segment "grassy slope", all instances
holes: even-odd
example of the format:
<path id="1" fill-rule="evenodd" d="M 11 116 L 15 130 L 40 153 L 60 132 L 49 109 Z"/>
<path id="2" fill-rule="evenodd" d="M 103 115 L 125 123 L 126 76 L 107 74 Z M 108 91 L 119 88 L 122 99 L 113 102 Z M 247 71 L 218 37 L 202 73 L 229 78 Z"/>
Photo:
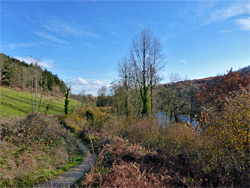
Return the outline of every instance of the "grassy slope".
<path id="1" fill-rule="evenodd" d="M 14 115 L 19 116 L 25 116 L 31 113 L 32 112 L 31 103 L 31 93 L 29 92 L 25 92 L 17 91 L 10 89 L 2 87 L 0 87 L 0 117 L 3 118 Z M 46 105 L 50 103 L 50 109 L 48 110 L 48 114 L 59 114 L 64 112 L 64 102 L 65 98 L 63 97 L 59 97 L 43 96 L 42 100 L 41 113 L 45 113 L 46 109 Z M 80 107 L 81 103 L 78 101 L 71 99 L 70 100 L 70 109 Z M 38 98 L 38 104 L 39 106 L 40 95 L 39 93 Z"/>
<path id="2" fill-rule="evenodd" d="M 38 183 L 39 181 L 50 180 L 66 171 L 73 166 L 78 165 L 83 159 L 82 153 L 76 142 L 76 138 L 74 137 L 59 124 L 56 120 L 44 115 L 39 114 L 26 117 L 26 118 L 15 117 L 8 120 L 0 119 L 0 129 L 2 133 L 0 148 L 0 187 L 31 187 L 34 183 Z"/>

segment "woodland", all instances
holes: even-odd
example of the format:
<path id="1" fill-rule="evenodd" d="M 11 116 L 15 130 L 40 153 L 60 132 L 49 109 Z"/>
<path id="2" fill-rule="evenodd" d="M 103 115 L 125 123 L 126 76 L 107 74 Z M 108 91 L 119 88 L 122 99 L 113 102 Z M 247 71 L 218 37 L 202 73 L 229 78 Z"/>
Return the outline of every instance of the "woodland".
<path id="1" fill-rule="evenodd" d="M 161 73 L 163 69 L 167 65 L 160 41 L 149 30 L 142 30 L 131 42 L 131 46 L 125 56 L 118 61 L 117 66 L 118 78 L 111 83 L 109 88 L 103 86 L 98 91 L 98 97 L 83 93 L 79 94 L 71 94 L 69 86 L 57 76 L 45 69 L 40 68 L 35 60 L 31 65 L 0 53 L 0 82 L 1 88 L 9 88 L 17 92 L 30 92 L 30 110 L 27 116 L 19 117 L 15 116 L 7 119 L 1 117 L 0 126 L 0 187 L 20 187 L 31 186 L 43 181 L 49 181 L 83 160 L 76 142 L 76 137 L 86 144 L 95 157 L 96 163 L 75 185 L 75 187 L 249 187 L 250 169 L 249 153 L 250 135 L 249 131 L 250 127 L 250 66 L 235 71 L 231 69 L 225 74 L 212 77 L 193 80 L 184 79 L 177 73 L 170 74 L 170 82 L 165 84 L 161 83 L 162 78 Z M 64 106 L 64 113 L 49 114 L 39 111 L 45 95 L 56 96 L 65 99 Z M 79 106 L 71 109 L 71 102 L 76 100 Z M 2 106 L 4 101 L 0 100 Z"/>

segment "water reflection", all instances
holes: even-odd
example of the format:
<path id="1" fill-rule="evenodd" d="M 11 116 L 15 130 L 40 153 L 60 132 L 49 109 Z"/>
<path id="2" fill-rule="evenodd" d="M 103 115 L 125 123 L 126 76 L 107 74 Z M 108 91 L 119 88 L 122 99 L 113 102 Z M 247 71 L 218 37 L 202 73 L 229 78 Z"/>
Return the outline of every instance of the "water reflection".
<path id="1" fill-rule="evenodd" d="M 156 114 L 156 117 L 158 117 L 160 126 L 164 127 L 165 129 L 169 124 L 170 120 L 169 115 L 164 112 L 160 111 Z M 178 115 L 178 119 L 182 121 L 180 122 L 186 123 L 190 123 L 190 117 L 189 117 L 186 115 Z M 197 122 L 192 120 L 191 122 L 192 126 L 192 127 L 196 127 L 197 126 Z"/>

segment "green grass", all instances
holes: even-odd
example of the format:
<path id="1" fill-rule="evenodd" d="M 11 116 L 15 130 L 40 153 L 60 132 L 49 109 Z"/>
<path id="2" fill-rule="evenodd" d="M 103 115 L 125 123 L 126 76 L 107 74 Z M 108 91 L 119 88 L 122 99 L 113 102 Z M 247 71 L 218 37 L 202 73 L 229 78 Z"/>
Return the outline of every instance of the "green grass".
<path id="1" fill-rule="evenodd" d="M 0 88 L 0 118 L 4 118 L 12 116 L 25 116 L 31 113 L 32 112 L 31 101 L 31 94 L 30 92 L 26 92 L 16 91 L 12 89 L 1 87 Z M 60 96 L 62 97 L 43 96 L 42 101 L 41 109 L 41 113 L 45 114 L 46 110 L 46 106 L 50 103 L 50 107 L 48 111 L 48 114 L 59 114 L 64 113 L 64 103 L 65 97 Z M 81 103 L 78 101 L 71 99 L 70 100 L 70 109 L 81 107 Z M 40 94 L 38 94 L 38 98 L 37 101 L 39 107 L 40 95 Z"/>
<path id="2" fill-rule="evenodd" d="M 84 159 L 83 155 L 77 155 L 73 160 L 66 164 L 61 168 L 50 171 L 49 171 L 45 169 L 40 170 L 42 169 L 39 170 L 42 171 L 43 171 L 44 176 L 43 176 L 38 179 L 37 178 L 36 181 L 42 182 L 46 182 L 46 180 L 51 180 L 61 175 L 65 172 L 71 168 L 80 164 Z M 33 182 L 35 182 L 35 178 L 34 180 L 33 178 L 27 185 L 32 185 Z"/>
<path id="3" fill-rule="evenodd" d="M 68 170 L 73 167 L 80 164 L 84 159 L 83 155 L 77 155 L 73 160 L 66 164 L 62 167 L 58 169 L 50 170 L 43 168 L 41 168 L 28 174 L 23 175 L 23 176 L 16 180 L 17 179 L 13 180 L 11 179 L 0 181 L 0 187 L 15 187 L 18 185 L 20 185 L 28 187 L 32 186 L 34 184 L 40 184 L 44 183 L 49 182 L 55 178 L 61 175 Z"/>

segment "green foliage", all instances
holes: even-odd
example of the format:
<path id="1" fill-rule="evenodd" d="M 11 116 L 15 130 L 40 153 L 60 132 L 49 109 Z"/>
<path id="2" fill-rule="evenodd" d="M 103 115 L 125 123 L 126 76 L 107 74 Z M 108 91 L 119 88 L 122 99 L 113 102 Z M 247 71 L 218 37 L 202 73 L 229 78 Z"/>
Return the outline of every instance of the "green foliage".
<path id="1" fill-rule="evenodd" d="M 103 94 L 102 94 L 97 97 L 96 106 L 99 107 L 104 107 L 112 105 L 111 104 L 111 97 L 110 96 L 106 96 Z"/>
<path id="2" fill-rule="evenodd" d="M 15 90 L 2 87 L 0 87 L 0 115 L 2 118 L 16 115 L 19 116 L 25 116 L 31 113 L 32 112 L 31 103 L 31 99 L 30 94 L 29 92 L 15 91 Z M 60 95 L 56 97 L 50 96 L 43 96 L 41 108 L 40 113 L 44 114 L 48 113 L 49 114 L 60 114 L 64 113 L 64 99 Z M 80 102 L 72 99 L 70 105 L 70 109 L 80 108 L 81 104 Z M 50 107 L 49 108 L 47 112 L 48 103 Z"/>
<path id="3" fill-rule="evenodd" d="M 146 116 L 149 117 L 150 115 L 150 109 L 151 109 L 149 92 L 149 87 L 145 84 L 140 88 L 140 92 L 142 100 L 143 105 L 142 112 L 142 116 Z"/>
<path id="4" fill-rule="evenodd" d="M 145 149 L 145 152 L 155 150 L 159 153 L 153 157 L 135 161 L 158 161 L 147 168 L 156 168 L 162 165 L 160 160 L 167 163 L 166 158 L 171 156 L 171 161 L 175 161 L 173 170 L 188 179 L 184 181 L 193 184 L 198 183 L 197 185 L 206 187 L 209 186 L 249 186 L 248 179 L 249 160 L 247 156 L 249 156 L 249 107 L 249 93 L 245 92 L 244 94 L 233 94 L 234 98 L 227 98 L 228 103 L 221 114 L 208 116 L 204 117 L 204 113 L 202 113 L 203 121 L 202 120 L 203 130 L 198 122 L 198 129 L 190 124 L 185 125 L 172 123 L 171 126 L 167 125 L 164 128 L 159 126 L 157 119 L 153 120 L 147 118 L 141 119 L 135 119 L 132 117 L 122 117 L 118 118 L 104 113 L 102 115 L 100 110 L 95 110 L 95 125 L 99 122 L 101 126 L 92 126 L 89 124 L 84 124 L 84 118 L 76 125 L 83 126 L 82 131 L 79 129 L 80 134 L 85 138 L 89 139 L 93 145 L 94 150 L 103 155 L 101 161 L 92 175 L 104 178 L 110 176 L 110 170 L 113 174 L 113 168 L 122 168 L 126 175 L 125 167 L 121 167 L 121 159 L 117 164 L 117 154 L 112 153 L 114 152 L 127 150 L 119 145 L 119 149 L 116 147 L 104 152 L 100 152 L 105 145 L 107 139 L 109 144 L 115 136 L 121 137 L 128 146 L 131 144 L 138 144 Z M 125 155 L 121 155 L 122 160 L 131 160 L 135 162 L 134 158 L 137 158 L 130 153 Z M 101 186 L 103 184 L 97 181 L 91 182 Z M 170 164 L 165 170 L 173 167 Z M 131 179 L 126 180 L 124 179 L 120 181 L 130 181 Z M 166 155 L 160 156 L 166 151 Z M 104 168 L 109 168 L 106 172 Z M 111 186 L 115 184 L 107 184 Z"/>
<path id="5" fill-rule="evenodd" d="M 68 115 L 69 113 L 69 102 L 70 104 L 69 95 L 70 89 L 67 89 L 67 91 L 65 95 L 65 100 L 64 111 L 65 115 Z"/>
<path id="6" fill-rule="evenodd" d="M 199 106 L 201 105 L 196 102 L 196 96 L 198 92 L 198 86 L 189 81 L 180 81 L 178 82 L 173 82 L 164 86 L 159 86 L 158 89 L 159 90 L 158 95 L 158 101 L 157 101 L 159 109 L 164 112 L 165 112 L 171 122 L 182 122 L 179 118 L 180 115 L 186 115 L 190 117 L 190 120 L 193 120 L 194 116 L 198 114 L 200 114 L 200 110 Z"/>
<path id="7" fill-rule="evenodd" d="M 219 112 L 214 113 L 214 110 L 212 110 L 202 113 L 202 123 L 204 131 L 203 134 L 207 141 L 206 144 L 206 153 L 204 154 L 205 160 L 210 161 L 209 169 L 214 169 L 222 171 L 229 176 L 232 181 L 238 186 L 249 186 L 249 176 L 250 162 L 249 158 L 250 132 L 249 133 L 250 125 L 250 95 L 248 91 L 244 90 L 242 91 L 233 93 L 229 96 L 225 98 L 226 103 L 224 103 L 223 110 Z"/>
<path id="8" fill-rule="evenodd" d="M 46 109 L 45 112 L 46 116 L 48 112 L 51 107 L 51 103 L 49 102 L 50 103 L 46 104 L 46 108 L 45 106 Z"/>
<path id="9" fill-rule="evenodd" d="M 11 86 L 13 75 L 14 77 L 14 68 L 8 60 L 7 62 L 3 62 L 4 65 L 3 66 L 1 71 L 2 71 L 1 75 L 2 74 L 1 84 L 8 86 Z"/>
<path id="10" fill-rule="evenodd" d="M 90 110 L 87 110 L 86 113 L 86 117 L 88 121 L 89 121 L 92 126 L 94 125 L 95 118 L 95 114 Z"/>
<path id="11" fill-rule="evenodd" d="M 26 88 L 31 88 L 35 86 L 33 85 L 32 87 L 32 79 L 34 83 L 34 77 L 37 77 L 39 86 L 43 87 L 44 91 L 47 91 L 61 93 L 65 93 L 66 89 L 66 85 L 63 81 L 59 79 L 57 75 L 53 75 L 50 71 L 44 70 L 40 67 L 36 65 L 26 63 L 10 57 L 0 53 L 0 86 L 7 86 L 21 88 L 22 90 Z"/>

